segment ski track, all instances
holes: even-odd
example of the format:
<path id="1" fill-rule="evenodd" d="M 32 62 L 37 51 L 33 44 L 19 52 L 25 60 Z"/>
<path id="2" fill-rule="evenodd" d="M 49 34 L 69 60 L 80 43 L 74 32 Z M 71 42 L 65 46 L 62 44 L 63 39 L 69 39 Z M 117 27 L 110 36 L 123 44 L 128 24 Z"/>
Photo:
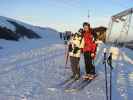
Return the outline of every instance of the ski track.
<path id="1" fill-rule="evenodd" d="M 71 72 L 70 69 L 66 70 L 65 68 L 64 70 L 64 49 L 63 45 L 53 46 L 55 45 L 53 45 L 48 47 L 42 48 L 33 49 L 27 52 L 23 52 L 19 54 L 11 55 L 10 56 L 6 58 L 7 57 L 0 58 L 0 81 L 1 79 L 0 86 L 0 100 L 23 100 L 23 98 L 25 98 L 24 100 L 83 100 L 81 99 L 88 100 L 105 100 L 105 92 L 104 65 L 102 64 L 103 60 L 103 49 L 107 46 L 103 45 L 99 46 L 98 49 L 97 58 L 95 62 L 96 68 L 98 75 L 97 79 L 93 81 L 81 91 L 77 93 L 65 93 L 62 91 L 49 91 L 48 88 L 49 87 L 53 86 L 63 80 L 70 76 Z M 133 85 L 133 79 L 132 77 L 133 69 L 129 70 L 129 71 L 125 71 L 124 64 L 129 64 L 130 67 L 132 63 L 132 59 L 127 56 L 126 53 L 121 50 L 120 51 L 118 57 L 116 57 L 120 59 L 113 61 L 113 66 L 115 66 L 114 70 L 113 71 L 113 100 L 132 100 L 132 95 Z M 82 63 L 81 70 L 84 71 L 84 68 L 82 59 L 81 58 Z M 109 47 L 107 47 L 107 51 L 109 54 Z M 130 72 L 127 76 L 127 74 L 130 70 Z M 108 68 L 108 73 L 109 71 L 109 66 Z M 109 73 L 108 76 L 109 78 Z"/>
<path id="2" fill-rule="evenodd" d="M 133 68 L 131 67 L 132 65 L 132 59 L 128 57 L 125 53 L 126 52 L 124 52 L 120 50 L 119 60 L 117 62 L 115 66 L 116 66 L 114 73 L 117 73 L 115 74 L 114 75 L 114 79 L 115 77 L 114 85 L 115 83 L 113 90 L 114 88 L 117 93 L 115 94 L 114 92 L 114 97 L 116 97 L 120 99 L 121 100 L 132 100 L 133 96 L 132 90 L 133 92 L 133 87 L 132 82 L 133 84 L 133 79 L 131 75 L 132 75 L 133 71 Z"/>
<path id="3" fill-rule="evenodd" d="M 14 88 L 24 83 L 23 78 L 22 80 L 24 74 L 25 78 L 28 77 L 27 73 L 25 72 L 31 73 L 31 69 L 33 70 L 33 68 L 30 69 L 27 69 L 31 66 L 37 67 L 40 62 L 40 65 L 38 66 L 45 66 L 50 67 L 50 65 L 55 64 L 55 57 L 56 57 L 60 56 L 64 54 L 63 49 L 59 49 L 54 47 L 53 48 L 49 47 L 51 48 L 44 48 L 47 50 L 42 49 L 42 50 L 31 50 L 35 52 L 32 52 L 33 53 L 29 52 L 28 52 L 23 55 L 23 53 L 21 54 L 14 55 L 10 57 L 5 61 L 3 65 L 3 61 L 1 65 L 2 66 L 0 66 L 2 70 L 0 72 L 0 79 L 2 79 L 0 85 L 1 91 L 0 89 L 0 94 L 5 94 L 7 97 L 7 95 L 9 96 L 13 95 L 12 96 L 22 97 L 20 96 L 24 94 L 22 93 L 23 94 L 18 94 L 18 95 L 10 91 L 9 93 L 10 88 L 10 84 L 9 84 L 10 82 L 7 82 L 10 80 L 12 84 Z M 20 75 L 20 77 L 18 77 L 18 80 L 15 74 L 18 71 L 19 71 L 18 75 Z M 31 85 L 31 86 L 29 85 L 31 88 L 33 83 L 34 85 L 34 83 L 31 79 Z M 3 92 L 6 90 L 8 90 L 8 92 Z M 33 55 L 34 53 L 36 53 L 36 55 Z M 32 56 L 29 56 L 30 53 L 31 54 Z M 35 87 L 38 87 L 39 85 L 39 84 L 38 82 L 38 86 Z M 9 60 L 9 62 L 5 62 L 7 61 Z M 13 83 L 16 81 L 17 83 Z M 2 97 L 3 96 L 0 96 L 1 99 Z M 20 80 L 20 82 L 17 82 L 18 81 Z M 12 58 L 13 58 L 14 58 L 13 61 Z M 30 82 L 30 81 L 28 81 L 26 82 Z M 14 91 L 16 91 L 15 88 Z M 4 100 L 8 100 L 8 99 L 6 99 Z M 9 59 L 10 58 L 11 58 L 11 60 Z M 38 55 L 37 52 L 38 51 Z M 23 75 L 21 75 L 22 73 Z M 8 97 L 10 98 L 12 97 Z M 1 60 L 2 62 L 2 59 Z M 15 70 L 15 73 L 14 72 Z M 5 99 L 2 99 L 3 100 Z M 12 99 L 9 99 L 10 100 Z"/>

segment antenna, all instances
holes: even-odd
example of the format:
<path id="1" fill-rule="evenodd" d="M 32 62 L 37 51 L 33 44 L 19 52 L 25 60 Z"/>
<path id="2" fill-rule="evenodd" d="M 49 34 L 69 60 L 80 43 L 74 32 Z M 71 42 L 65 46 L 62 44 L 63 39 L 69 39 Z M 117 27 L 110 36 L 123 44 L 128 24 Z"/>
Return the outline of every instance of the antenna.
<path id="1" fill-rule="evenodd" d="M 88 10 L 88 21 L 89 23 L 90 15 L 90 10 Z"/>

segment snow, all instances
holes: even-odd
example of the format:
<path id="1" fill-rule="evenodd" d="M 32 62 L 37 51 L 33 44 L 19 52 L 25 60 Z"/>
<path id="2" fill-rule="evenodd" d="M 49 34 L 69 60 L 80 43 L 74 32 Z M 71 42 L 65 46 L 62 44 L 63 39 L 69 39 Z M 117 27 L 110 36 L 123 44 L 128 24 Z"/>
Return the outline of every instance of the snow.
<path id="1" fill-rule="evenodd" d="M 5 17 L 0 16 L 0 25 L 1 27 L 5 27 L 12 30 L 13 31 L 17 30 L 16 29 L 16 27 L 12 25 L 12 24 L 7 21 Z"/>
<path id="2" fill-rule="evenodd" d="M 18 54 L 17 53 L 25 52 L 30 50 L 34 48 L 39 48 L 44 46 L 45 47 L 54 43 L 54 42 L 59 43 L 59 40 L 58 31 L 55 30 L 51 28 L 44 28 L 31 25 L 17 20 L 1 16 L 0 17 L 0 26 L 5 27 L 14 31 L 16 30 L 16 27 L 7 21 L 8 20 L 13 21 L 21 25 L 22 25 L 27 28 L 32 30 L 33 31 L 34 31 L 43 38 L 41 39 L 37 39 L 39 40 L 34 39 L 30 39 L 30 40 L 26 38 L 24 39 L 21 38 L 19 41 L 19 42 L 14 41 L 10 41 L 2 39 L 0 39 L 0 47 L 4 48 L 0 50 L 0 56 L 3 57 L 5 56 L 6 57 L 10 55 L 13 55 L 14 53 Z"/>
<path id="3" fill-rule="evenodd" d="M 88 85 L 81 91 L 76 93 L 66 93 L 61 90 L 57 90 L 50 88 L 66 79 L 72 74 L 70 69 L 65 69 L 64 62 L 65 64 L 65 57 L 64 55 L 65 51 L 65 47 L 63 43 L 53 31 L 33 27 L 32 28 L 37 31 L 44 36 L 44 38 L 35 40 L 36 39 L 28 40 L 21 40 L 18 42 L 9 41 L 0 39 L 0 46 L 4 47 L 0 51 L 0 100 L 105 100 L 105 81 L 103 59 L 103 54 L 106 50 L 108 56 L 111 51 L 113 55 L 113 70 L 112 75 L 113 73 L 112 87 L 113 85 L 112 92 L 112 100 L 132 100 L 133 96 L 133 51 L 124 47 L 122 48 L 115 47 L 111 45 L 105 45 L 101 41 L 97 49 L 97 57 L 95 61 L 96 70 L 98 77 Z M 80 65 L 82 73 L 85 73 L 83 55 L 81 58 Z M 108 79 L 109 77 L 109 66 L 107 66 L 108 72 Z M 70 65 L 68 62 L 68 68 Z M 43 30 L 45 30 L 44 34 Z"/>
<path id="4" fill-rule="evenodd" d="M 107 46 L 103 44 L 100 44 L 97 51 L 97 58 L 95 62 L 98 75 L 99 75 L 96 80 L 89 84 L 84 90 L 77 93 L 65 93 L 59 90 L 60 91 L 49 90 L 49 87 L 51 87 L 65 79 L 70 76 L 71 72 L 70 69 L 64 69 L 64 46 L 61 42 L 57 41 L 51 43 L 47 43 L 43 44 L 43 40 L 31 40 L 31 43 L 29 41 L 23 42 L 25 41 L 20 41 L 21 47 L 25 46 L 23 44 L 27 45 L 20 53 L 17 43 L 11 43 L 3 40 L 3 43 L 7 43 L 7 48 L 11 48 L 11 51 L 9 50 L 8 49 L 9 53 L 6 52 L 2 52 L 8 54 L 8 56 L 4 55 L 0 58 L 0 81 L 1 79 L 0 86 L 0 100 L 15 100 L 13 99 L 20 100 L 82 100 L 80 99 L 89 100 L 105 100 L 105 91 L 104 70 L 104 65 L 102 64 L 104 48 L 107 48 L 107 51 L 114 52 L 112 53 L 116 56 L 120 56 L 115 59 L 114 58 L 113 65 L 114 68 L 113 73 L 113 100 L 132 100 L 133 80 L 133 68 L 131 67 L 133 64 L 131 63 L 132 59 L 128 56 L 128 51 L 125 55 L 125 52 L 126 48 L 119 49 L 119 48 Z M 81 61 L 81 71 L 84 72 L 83 59 Z M 16 52 L 16 48 L 18 48 L 19 53 L 15 52 L 11 54 L 10 53 L 14 49 Z M 11 45 L 15 45 L 17 46 L 13 48 L 9 47 Z M 121 55 L 121 60 L 118 59 Z M 34 44 L 34 46 L 31 46 L 31 44 Z M 116 55 L 118 53 L 119 51 L 119 55 Z"/>
<path id="5" fill-rule="evenodd" d="M 0 25 L 1 27 L 5 27 L 13 31 L 16 31 L 16 27 L 9 22 L 8 21 L 8 20 L 11 21 L 15 22 L 27 28 L 28 29 L 29 29 L 35 32 L 47 41 L 56 41 L 54 40 L 58 38 L 58 37 L 57 33 L 58 35 L 58 31 L 55 30 L 51 28 L 46 27 L 44 28 L 45 27 L 34 26 L 23 22 L 13 19 L 1 16 L 0 17 Z"/>

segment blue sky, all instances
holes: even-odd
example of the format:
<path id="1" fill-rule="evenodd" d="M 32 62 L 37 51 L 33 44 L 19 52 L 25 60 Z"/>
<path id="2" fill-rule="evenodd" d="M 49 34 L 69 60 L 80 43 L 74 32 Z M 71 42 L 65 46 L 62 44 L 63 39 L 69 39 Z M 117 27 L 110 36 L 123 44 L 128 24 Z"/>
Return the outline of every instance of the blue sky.
<path id="1" fill-rule="evenodd" d="M 106 26 L 108 25 L 110 16 L 119 12 L 126 9 L 133 7 L 133 0 L 0 0 L 0 15 L 3 16 L 14 18 L 22 21 L 27 22 L 31 24 L 47 27 L 51 27 L 56 29 L 60 31 L 69 30 L 75 31 L 79 28 L 81 27 L 83 22 L 88 20 L 87 17 L 88 13 L 88 9 L 90 13 L 90 18 L 89 20 L 92 26 L 93 27 L 103 25 L 101 26 Z"/>

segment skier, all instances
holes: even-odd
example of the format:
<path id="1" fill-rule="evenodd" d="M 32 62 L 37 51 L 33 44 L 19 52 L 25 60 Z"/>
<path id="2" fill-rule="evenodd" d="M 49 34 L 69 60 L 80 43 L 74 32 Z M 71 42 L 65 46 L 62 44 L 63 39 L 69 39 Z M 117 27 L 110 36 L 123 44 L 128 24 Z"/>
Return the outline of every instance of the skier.
<path id="1" fill-rule="evenodd" d="M 83 43 L 82 39 L 81 34 L 79 31 L 78 33 L 76 33 L 72 36 L 71 37 L 68 43 L 68 50 L 70 59 L 71 67 L 73 74 L 71 77 L 71 78 L 75 78 L 73 79 L 78 80 L 80 77 L 80 68 L 79 64 L 81 51 L 81 48 L 83 48 Z"/>
<path id="2" fill-rule="evenodd" d="M 92 29 L 90 28 L 90 24 L 86 22 L 84 23 L 83 24 L 83 30 L 82 37 L 83 35 L 84 46 L 82 50 L 83 54 L 84 54 L 84 58 L 85 64 L 86 75 L 83 76 L 84 79 L 90 79 L 90 80 L 95 78 L 96 73 L 95 72 L 95 65 L 93 63 L 94 58 L 95 60 L 96 52 L 96 45 L 93 40 Z"/>
<path id="3" fill-rule="evenodd" d="M 62 37 L 63 37 L 61 32 L 58 34 L 60 34 L 60 38 L 62 41 Z"/>

